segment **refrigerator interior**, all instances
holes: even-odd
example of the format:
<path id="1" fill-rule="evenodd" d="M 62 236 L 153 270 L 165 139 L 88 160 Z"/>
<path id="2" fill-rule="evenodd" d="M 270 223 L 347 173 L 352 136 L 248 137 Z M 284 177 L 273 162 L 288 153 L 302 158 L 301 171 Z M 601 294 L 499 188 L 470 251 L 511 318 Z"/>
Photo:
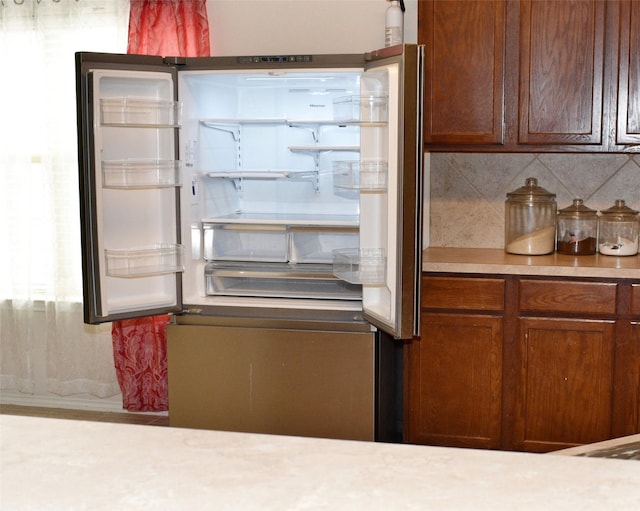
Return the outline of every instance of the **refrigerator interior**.
<path id="1" fill-rule="evenodd" d="M 177 305 L 181 289 L 185 306 L 222 305 L 260 307 L 280 307 L 361 311 L 363 300 L 370 314 L 393 326 L 396 296 L 398 180 L 399 176 L 400 76 L 399 63 L 370 69 L 227 70 L 182 70 L 178 74 L 176 95 L 171 73 L 105 70 L 91 71 L 94 104 L 94 141 L 98 244 L 97 255 L 101 282 L 99 315 Z"/>
<path id="2" fill-rule="evenodd" d="M 396 273 L 387 269 L 388 264 L 395 265 L 394 255 L 387 256 L 388 240 L 395 238 L 395 224 L 389 227 L 393 207 L 387 205 L 397 192 L 389 185 L 389 173 L 397 172 L 397 163 L 389 164 L 389 157 L 397 159 L 397 150 L 390 134 L 390 115 L 397 120 L 398 113 L 389 100 L 390 80 L 398 80 L 393 68 L 369 72 L 362 69 L 326 69 L 274 71 L 182 71 L 177 85 L 184 113 L 180 137 L 183 171 L 183 232 L 188 250 L 183 285 L 186 303 L 237 304 L 272 307 L 274 297 L 285 307 L 361 310 L 363 290 L 380 304 L 381 316 L 392 316 L 388 277 Z"/>

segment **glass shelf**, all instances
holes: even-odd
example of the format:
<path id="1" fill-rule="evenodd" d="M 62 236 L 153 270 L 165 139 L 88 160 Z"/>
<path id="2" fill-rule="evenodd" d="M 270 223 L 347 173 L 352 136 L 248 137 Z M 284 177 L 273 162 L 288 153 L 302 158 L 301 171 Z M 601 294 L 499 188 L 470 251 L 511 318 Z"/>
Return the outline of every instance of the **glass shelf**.
<path id="1" fill-rule="evenodd" d="M 360 146 L 330 146 L 310 145 L 308 146 L 289 146 L 288 149 L 292 152 L 305 152 L 309 153 L 332 152 L 360 152 Z"/>
<path id="2" fill-rule="evenodd" d="M 102 161 L 103 187 L 108 188 L 136 189 L 141 188 L 157 188 L 174 187 L 180 185 L 180 176 L 181 162 L 174 160 L 111 160 L 113 161 Z"/>
<path id="3" fill-rule="evenodd" d="M 180 272 L 184 271 L 184 249 L 182 245 L 176 244 L 158 244 L 153 246 L 127 249 L 105 249 L 106 271 L 107 276 L 126 278 L 145 277 Z"/>
<path id="4" fill-rule="evenodd" d="M 275 180 L 278 179 L 308 179 L 315 178 L 317 171 L 301 170 L 230 170 L 228 171 L 222 171 L 208 172 L 207 176 L 212 178 L 235 179 Z"/>
<path id="5" fill-rule="evenodd" d="M 235 126 L 244 125 L 286 125 L 291 127 L 328 126 L 340 126 L 345 124 L 344 121 L 332 119 L 326 120 L 304 120 L 281 118 L 209 118 L 203 119 L 199 122 L 208 127 L 216 127 L 222 125 L 231 125 Z M 352 124 L 359 124 L 357 122 Z"/>

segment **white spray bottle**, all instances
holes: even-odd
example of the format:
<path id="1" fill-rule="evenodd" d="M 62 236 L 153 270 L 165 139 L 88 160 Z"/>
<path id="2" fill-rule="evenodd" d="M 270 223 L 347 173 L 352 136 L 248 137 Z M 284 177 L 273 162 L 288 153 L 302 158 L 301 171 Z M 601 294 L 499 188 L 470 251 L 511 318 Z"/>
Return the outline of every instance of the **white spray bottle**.
<path id="1" fill-rule="evenodd" d="M 404 35 L 404 13 L 405 9 L 404 0 L 387 0 L 390 4 L 386 11 L 385 20 L 385 47 L 397 45 L 403 43 Z"/>

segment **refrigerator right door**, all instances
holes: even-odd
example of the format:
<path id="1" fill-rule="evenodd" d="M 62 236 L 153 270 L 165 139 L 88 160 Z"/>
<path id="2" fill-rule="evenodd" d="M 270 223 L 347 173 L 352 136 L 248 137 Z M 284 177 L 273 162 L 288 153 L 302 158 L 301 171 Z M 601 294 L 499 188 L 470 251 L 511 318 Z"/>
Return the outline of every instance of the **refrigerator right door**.
<path id="1" fill-rule="evenodd" d="M 422 76 L 423 46 L 403 45 L 372 53 L 361 80 L 360 115 L 361 128 L 360 169 L 360 247 L 358 268 L 363 286 L 363 306 L 365 319 L 397 339 L 408 339 L 418 334 L 422 238 L 423 171 L 422 130 Z"/>

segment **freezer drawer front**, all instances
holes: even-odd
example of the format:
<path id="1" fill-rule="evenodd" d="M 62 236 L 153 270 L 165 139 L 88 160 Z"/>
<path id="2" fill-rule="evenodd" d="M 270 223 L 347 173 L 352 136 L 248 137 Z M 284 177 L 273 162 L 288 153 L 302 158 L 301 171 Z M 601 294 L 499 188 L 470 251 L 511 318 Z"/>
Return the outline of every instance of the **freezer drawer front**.
<path id="1" fill-rule="evenodd" d="M 335 332 L 185 325 L 169 325 L 168 331 L 169 418 L 171 426 L 221 430 L 359 440 L 373 440 L 375 432 L 375 376 L 375 333 Z"/>

